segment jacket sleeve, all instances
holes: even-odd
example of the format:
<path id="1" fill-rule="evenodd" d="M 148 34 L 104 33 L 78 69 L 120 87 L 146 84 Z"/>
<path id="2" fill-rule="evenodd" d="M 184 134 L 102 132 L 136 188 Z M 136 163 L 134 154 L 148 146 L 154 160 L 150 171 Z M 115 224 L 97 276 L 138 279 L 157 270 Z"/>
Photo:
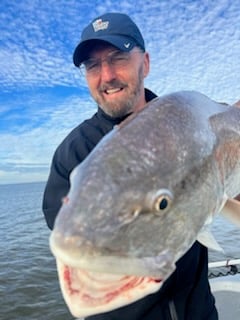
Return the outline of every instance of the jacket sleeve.
<path id="1" fill-rule="evenodd" d="M 70 184 L 69 177 L 73 169 L 85 159 L 90 152 L 94 145 L 86 138 L 81 129 L 82 127 L 85 131 L 89 131 L 85 124 L 74 129 L 63 141 L 58 147 L 55 152 L 53 157 L 49 175 L 47 183 L 45 188 L 43 197 L 42 208 L 48 227 L 52 230 L 54 226 L 54 222 L 62 203 L 62 199 L 66 196 L 70 188 Z"/>
<path id="2" fill-rule="evenodd" d="M 46 222 L 48 226 L 52 231 L 55 219 L 59 210 L 61 206 L 63 197 L 67 195 L 70 186 L 69 179 L 69 173 L 67 169 L 62 166 L 58 156 L 58 149 L 53 158 L 51 166 L 50 172 L 47 183 L 45 188 L 43 197 L 42 208 L 45 218 Z"/>

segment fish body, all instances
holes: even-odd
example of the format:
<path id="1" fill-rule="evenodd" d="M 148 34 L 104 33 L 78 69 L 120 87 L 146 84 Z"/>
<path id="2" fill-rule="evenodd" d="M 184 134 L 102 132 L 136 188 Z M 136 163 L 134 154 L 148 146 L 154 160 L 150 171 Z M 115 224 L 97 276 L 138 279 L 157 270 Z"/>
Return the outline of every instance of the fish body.
<path id="1" fill-rule="evenodd" d="M 198 92 L 183 91 L 157 98 L 152 101 L 140 112 L 131 116 L 105 136 L 84 161 L 74 169 L 71 178 L 71 188 L 59 212 L 50 240 L 51 249 L 57 261 L 60 282 L 64 297 L 73 315 L 79 317 L 108 311 L 130 303 L 158 290 L 162 284 L 174 270 L 176 262 L 193 244 L 215 214 L 221 211 L 227 200 L 239 194 L 240 186 L 240 109 L 215 102 Z"/>

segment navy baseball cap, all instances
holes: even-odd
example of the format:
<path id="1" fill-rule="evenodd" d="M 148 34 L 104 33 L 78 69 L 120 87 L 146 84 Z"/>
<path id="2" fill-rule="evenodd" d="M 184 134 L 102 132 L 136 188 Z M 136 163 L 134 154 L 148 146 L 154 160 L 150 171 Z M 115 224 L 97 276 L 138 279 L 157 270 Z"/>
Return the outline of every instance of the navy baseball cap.
<path id="1" fill-rule="evenodd" d="M 74 64 L 78 67 L 87 57 L 89 51 L 94 44 L 98 41 L 103 41 L 108 43 L 116 47 L 122 51 L 129 52 L 136 46 L 140 47 L 145 52 L 145 47 L 144 40 L 140 31 L 136 24 L 132 20 L 128 15 L 120 13 L 107 13 L 100 16 L 93 20 L 83 31 L 81 36 L 81 40 L 74 52 L 73 56 L 73 60 Z"/>

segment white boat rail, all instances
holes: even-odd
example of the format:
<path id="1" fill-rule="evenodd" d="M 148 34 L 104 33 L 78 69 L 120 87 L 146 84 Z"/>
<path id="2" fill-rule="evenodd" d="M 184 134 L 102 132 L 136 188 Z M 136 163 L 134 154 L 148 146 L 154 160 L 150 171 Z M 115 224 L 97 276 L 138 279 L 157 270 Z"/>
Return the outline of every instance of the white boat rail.
<path id="1" fill-rule="evenodd" d="M 229 267 L 233 266 L 240 265 L 240 259 L 226 259 L 228 260 L 214 262 L 210 262 L 208 265 L 209 269 L 211 268 L 220 267 Z"/>
<path id="2" fill-rule="evenodd" d="M 240 266 L 240 259 L 228 259 L 223 261 L 211 262 L 208 264 L 209 268 L 209 274 L 211 289 L 213 292 L 222 291 L 240 292 Z M 215 268 L 223 268 L 223 267 L 227 268 L 227 272 L 223 272 L 222 269 L 216 273 L 215 273 L 211 271 Z"/>

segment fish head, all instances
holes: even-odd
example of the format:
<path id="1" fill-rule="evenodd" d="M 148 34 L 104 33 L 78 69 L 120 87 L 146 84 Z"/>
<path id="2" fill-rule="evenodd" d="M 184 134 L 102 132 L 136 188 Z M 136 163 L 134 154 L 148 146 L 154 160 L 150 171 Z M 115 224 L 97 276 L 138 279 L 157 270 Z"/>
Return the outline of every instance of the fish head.
<path id="1" fill-rule="evenodd" d="M 146 207 L 152 200 L 150 192 L 143 201 L 143 192 L 133 193 L 130 188 L 126 188 L 125 192 L 120 193 L 118 181 L 115 186 L 107 183 L 101 184 L 101 191 L 96 185 L 88 184 L 87 179 L 84 183 L 87 192 L 80 195 L 75 194 L 74 184 L 78 185 L 78 179 L 82 180 L 82 169 L 86 173 L 82 165 L 75 169 L 72 175 L 72 188 L 64 201 L 50 239 L 51 248 L 56 258 L 59 278 L 63 295 L 72 314 L 77 317 L 83 317 L 113 310 L 136 301 L 159 290 L 164 281 L 175 269 L 173 253 L 169 250 L 157 251 L 151 238 L 151 234 L 154 230 L 151 226 L 150 208 Z M 149 223 L 148 230 L 142 227 L 140 220 L 135 227 L 134 221 L 138 220 L 139 217 L 143 223 Z M 142 246 L 148 249 L 150 243 L 154 254 L 148 255 Z M 171 195 L 166 190 L 165 201 L 171 201 Z M 90 205 L 88 195 L 93 192 L 94 197 Z M 85 207 L 80 217 L 78 209 Z M 167 205 L 162 199 L 162 207 Z M 116 198 L 121 195 L 121 200 Z M 95 174 L 95 179 L 99 178 Z M 101 203 L 100 207 L 96 203 Z M 117 210 L 119 214 L 115 215 Z"/>

